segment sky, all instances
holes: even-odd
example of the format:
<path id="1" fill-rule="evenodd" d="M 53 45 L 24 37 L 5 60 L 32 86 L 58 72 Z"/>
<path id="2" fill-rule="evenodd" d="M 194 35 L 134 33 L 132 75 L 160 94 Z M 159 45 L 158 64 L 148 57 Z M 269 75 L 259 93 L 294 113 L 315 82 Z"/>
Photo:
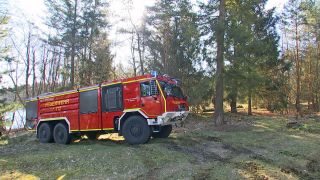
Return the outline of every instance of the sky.
<path id="1" fill-rule="evenodd" d="M 109 0 L 109 5 L 110 3 L 108 21 L 110 22 L 111 28 L 109 31 L 109 39 L 111 40 L 112 44 L 111 52 L 115 55 L 114 62 L 114 66 L 120 63 L 126 67 L 129 66 L 129 61 L 131 57 L 130 48 L 130 39 L 129 35 L 124 35 L 118 32 L 120 28 L 132 28 L 130 23 L 121 21 L 121 19 L 128 19 L 130 13 L 132 20 L 134 24 L 139 24 L 142 20 L 146 7 L 154 5 L 155 0 L 132 0 L 132 7 L 130 8 L 126 7 L 124 2 L 129 0 Z M 8 4 L 12 27 L 19 27 L 27 25 L 22 23 L 24 23 L 26 18 L 33 23 L 41 29 L 46 29 L 45 22 L 44 24 L 47 13 L 47 10 L 43 0 L 4 0 Z M 283 9 L 283 5 L 289 0 L 269 0 L 266 6 L 267 10 L 271 8 L 276 7 L 277 12 L 279 12 Z M 17 28 L 12 30 L 16 37 L 27 32 L 22 32 L 23 28 Z M 9 79 L 4 77 L 4 82 L 10 83 Z M 197 2 L 197 0 L 192 0 L 192 2 Z"/>
<path id="2" fill-rule="evenodd" d="M 130 57 L 130 49 L 128 37 L 118 33 L 118 31 L 121 27 L 125 27 L 129 25 L 119 21 L 120 19 L 129 15 L 127 9 L 124 5 L 123 0 L 111 0 L 110 5 L 109 20 L 112 26 L 110 30 L 110 39 L 114 45 L 112 51 L 115 55 L 115 63 L 119 63 L 121 62 L 126 65 Z M 9 4 L 12 10 L 11 14 L 12 14 L 15 20 L 26 17 L 32 22 L 39 27 L 43 26 L 44 20 L 46 13 L 46 8 L 43 0 L 10 0 Z M 155 0 L 133 0 L 132 8 L 130 12 L 134 23 L 140 23 L 146 6 L 150 6 L 154 4 Z M 287 0 L 269 0 L 267 4 L 267 9 L 274 7 L 276 7 L 279 12 Z"/>

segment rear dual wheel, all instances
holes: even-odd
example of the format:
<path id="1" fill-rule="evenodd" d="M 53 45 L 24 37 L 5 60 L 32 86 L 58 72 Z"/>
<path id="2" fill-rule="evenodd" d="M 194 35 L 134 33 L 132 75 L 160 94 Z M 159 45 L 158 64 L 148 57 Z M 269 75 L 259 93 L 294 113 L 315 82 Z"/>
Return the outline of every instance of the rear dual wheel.
<path id="1" fill-rule="evenodd" d="M 45 123 L 41 123 L 38 130 L 38 137 L 40 142 L 43 143 L 49 143 L 54 141 L 55 142 L 59 144 L 69 144 L 71 141 L 71 135 L 70 135 L 66 124 L 64 123 L 60 123 L 56 124 L 53 128 L 53 124 L 51 124 L 44 122 Z"/>
<path id="2" fill-rule="evenodd" d="M 51 125 L 47 123 L 41 123 L 38 130 L 38 137 L 40 142 L 43 143 L 48 143 L 53 142 L 53 129 L 52 125 Z"/>
<path id="3" fill-rule="evenodd" d="M 70 135 L 66 124 L 65 126 L 65 123 L 58 123 L 54 128 L 53 134 L 54 140 L 56 143 L 61 144 L 69 144 L 71 141 L 71 135 Z"/>

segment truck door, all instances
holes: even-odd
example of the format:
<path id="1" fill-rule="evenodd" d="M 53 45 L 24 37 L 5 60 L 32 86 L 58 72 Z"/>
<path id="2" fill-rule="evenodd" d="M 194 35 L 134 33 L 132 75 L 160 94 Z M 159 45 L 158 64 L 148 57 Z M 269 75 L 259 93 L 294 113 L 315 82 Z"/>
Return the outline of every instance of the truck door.
<path id="1" fill-rule="evenodd" d="M 122 115 L 123 111 L 123 89 L 122 84 L 116 84 L 114 85 L 106 86 L 102 87 L 102 96 L 101 94 L 102 102 L 102 128 L 105 130 L 109 130 L 114 128 L 115 122 L 115 118 L 119 117 Z"/>
<path id="2" fill-rule="evenodd" d="M 144 112 L 145 113 L 150 117 L 156 116 L 160 115 L 163 110 L 161 97 L 158 89 L 155 80 L 152 80 L 150 81 L 141 82 L 140 85 L 140 91 L 141 103 L 140 105 Z"/>
<path id="3" fill-rule="evenodd" d="M 100 130 L 101 128 L 100 114 L 98 110 L 98 92 L 99 88 L 92 90 L 80 90 L 80 123 L 80 130 Z"/>

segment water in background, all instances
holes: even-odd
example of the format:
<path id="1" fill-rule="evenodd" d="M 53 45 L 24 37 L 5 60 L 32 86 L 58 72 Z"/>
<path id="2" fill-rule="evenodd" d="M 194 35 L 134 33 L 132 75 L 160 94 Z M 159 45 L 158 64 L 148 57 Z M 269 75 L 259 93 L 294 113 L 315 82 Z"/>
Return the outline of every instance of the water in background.
<path id="1" fill-rule="evenodd" d="M 25 121 L 26 117 L 26 113 L 25 109 L 21 108 L 22 109 L 19 109 L 13 112 L 8 112 L 4 114 L 4 119 L 6 122 L 6 129 L 8 130 L 10 127 L 13 117 L 13 113 L 15 113 L 14 117 L 13 126 L 12 124 L 12 129 L 19 129 L 24 128 Z"/>

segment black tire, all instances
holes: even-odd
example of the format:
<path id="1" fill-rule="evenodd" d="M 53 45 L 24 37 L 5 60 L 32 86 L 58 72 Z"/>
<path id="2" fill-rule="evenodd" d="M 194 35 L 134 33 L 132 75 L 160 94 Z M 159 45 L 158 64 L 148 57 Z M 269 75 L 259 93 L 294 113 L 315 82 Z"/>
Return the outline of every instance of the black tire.
<path id="1" fill-rule="evenodd" d="M 159 132 L 156 132 L 152 133 L 152 137 L 155 138 L 166 138 L 171 134 L 172 130 L 172 125 L 164 125 L 166 126 L 162 126 Z"/>
<path id="2" fill-rule="evenodd" d="M 127 143 L 128 142 L 130 144 L 142 144 L 148 142 L 150 138 L 151 134 L 151 129 L 148 125 L 146 119 L 140 116 L 131 116 L 124 122 L 122 130 L 122 133 Z"/>
<path id="3" fill-rule="evenodd" d="M 71 135 L 69 133 L 67 126 L 63 123 L 58 123 L 54 128 L 53 134 L 54 138 L 54 141 L 59 144 L 69 144 L 71 141 Z"/>
<path id="4" fill-rule="evenodd" d="M 95 132 L 89 132 L 91 133 L 86 133 L 87 138 L 90 140 L 97 140 L 99 137 L 101 135 Z"/>
<path id="5" fill-rule="evenodd" d="M 40 142 L 43 143 L 49 143 L 53 142 L 53 132 L 52 128 L 53 129 L 51 125 L 47 123 L 41 123 L 38 130 L 38 135 L 37 133 Z"/>

